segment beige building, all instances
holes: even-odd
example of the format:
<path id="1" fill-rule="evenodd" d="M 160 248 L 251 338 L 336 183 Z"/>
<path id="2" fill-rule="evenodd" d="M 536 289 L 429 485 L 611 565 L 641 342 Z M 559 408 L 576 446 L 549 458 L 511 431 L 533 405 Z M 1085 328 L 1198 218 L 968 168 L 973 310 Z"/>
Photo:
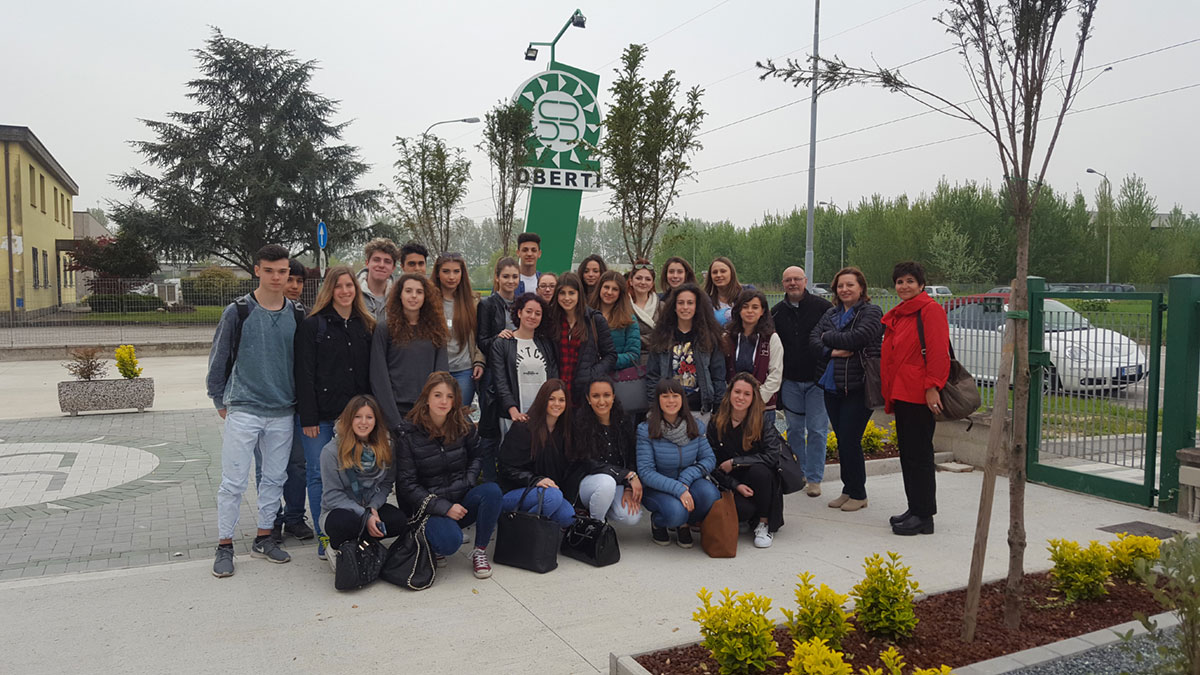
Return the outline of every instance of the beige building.
<path id="1" fill-rule="evenodd" d="M 76 302 L 76 274 L 66 270 L 68 253 L 73 248 L 74 224 L 72 215 L 73 197 L 78 195 L 78 186 L 28 127 L 0 125 L 0 142 L 3 154 L 3 189 L 0 193 L 0 215 L 4 220 L 4 230 L 0 239 L 0 309 L 6 317 L 14 320 L 54 312 L 59 306 Z"/>

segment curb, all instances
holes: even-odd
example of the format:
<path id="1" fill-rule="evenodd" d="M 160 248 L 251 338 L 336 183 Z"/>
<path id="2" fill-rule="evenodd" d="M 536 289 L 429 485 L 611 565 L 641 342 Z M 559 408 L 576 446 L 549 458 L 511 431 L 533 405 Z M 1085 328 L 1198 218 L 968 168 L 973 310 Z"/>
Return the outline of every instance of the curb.
<path id="1" fill-rule="evenodd" d="M 1134 620 L 1089 633 L 953 669 L 954 675 L 1000 675 L 1024 668 L 1043 664 L 1098 648 L 1114 644 L 1121 640 L 1119 633 L 1124 633 L 1132 630 L 1134 637 L 1148 632 L 1140 621 Z M 698 644 L 699 640 L 694 640 L 666 645 L 656 648 L 623 655 L 609 654 L 610 675 L 654 675 L 642 666 L 634 659 L 645 654 L 675 648 Z M 1178 625 L 1178 620 L 1172 612 L 1163 612 L 1149 618 L 1161 629 L 1171 628 Z"/>
<path id="2" fill-rule="evenodd" d="M 32 361 L 70 359 L 70 350 L 85 346 L 98 346 L 109 353 L 122 343 L 112 343 L 100 342 L 94 343 L 67 345 L 19 346 L 0 349 L 0 362 Z M 139 356 L 193 356 L 208 355 L 211 348 L 211 341 L 207 342 L 180 342 L 135 344 Z"/>

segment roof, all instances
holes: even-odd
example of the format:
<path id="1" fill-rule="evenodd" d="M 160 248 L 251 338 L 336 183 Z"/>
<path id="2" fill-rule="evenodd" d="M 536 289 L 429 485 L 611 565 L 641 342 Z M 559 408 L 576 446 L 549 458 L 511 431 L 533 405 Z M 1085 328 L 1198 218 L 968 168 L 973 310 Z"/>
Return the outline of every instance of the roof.
<path id="1" fill-rule="evenodd" d="M 38 160 L 73 196 L 78 196 L 79 189 L 77 184 L 35 135 L 30 128 L 22 126 L 0 125 L 0 141 L 16 142 L 25 145 Z"/>

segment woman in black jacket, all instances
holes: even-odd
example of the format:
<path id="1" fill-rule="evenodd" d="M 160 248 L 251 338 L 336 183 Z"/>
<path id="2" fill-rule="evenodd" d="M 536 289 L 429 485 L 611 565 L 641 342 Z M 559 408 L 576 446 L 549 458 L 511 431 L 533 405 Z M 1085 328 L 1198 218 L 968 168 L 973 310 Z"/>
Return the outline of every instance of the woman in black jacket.
<path id="1" fill-rule="evenodd" d="M 864 399 L 865 357 L 879 357 L 883 329 L 881 308 L 869 302 L 865 277 L 855 266 L 839 270 L 833 281 L 837 301 L 821 318 L 810 337 L 811 344 L 819 354 L 816 372 L 818 385 L 823 389 L 827 413 L 837 440 L 843 490 L 828 506 L 846 511 L 855 511 L 867 507 L 865 464 L 860 440 L 872 413 Z"/>
<path id="2" fill-rule="evenodd" d="M 513 257 L 502 257 L 496 263 L 491 294 L 483 298 L 478 304 L 476 343 L 486 362 L 490 356 L 493 343 L 500 337 L 511 337 L 516 327 L 513 317 L 512 306 L 520 280 L 519 264 Z M 501 435 L 500 416 L 491 368 L 486 366 L 478 385 L 480 414 L 479 421 L 480 447 L 483 460 L 483 477 L 487 480 L 496 480 L 496 465 L 495 456 Z"/>
<path id="3" fill-rule="evenodd" d="M 491 481 L 477 484 L 481 468 L 476 430 L 464 413 L 458 383 L 448 372 L 440 371 L 431 374 L 412 409 L 398 428 L 395 441 L 397 498 L 404 509 L 415 516 L 429 515 L 425 531 L 431 549 L 439 558 L 453 554 L 463 544 L 462 529 L 472 524 L 476 524 L 472 562 L 476 578 L 490 578 L 492 571 L 485 550 L 498 521 L 502 495 L 499 486 Z"/>
<path id="4" fill-rule="evenodd" d="M 597 377 L 608 375 L 614 368 L 617 356 L 608 324 L 600 312 L 587 306 L 587 300 L 581 281 L 575 273 L 567 272 L 559 278 L 549 311 L 548 332 L 555 340 L 559 377 L 566 383 L 571 394 L 573 405 L 578 408 L 585 397 L 588 384 Z"/>
<path id="5" fill-rule="evenodd" d="M 579 476 L 576 468 L 567 461 L 565 451 L 570 442 L 570 416 L 565 383 L 554 377 L 543 384 L 528 411 L 526 422 L 514 422 L 502 442 L 498 456 L 500 486 L 503 491 L 502 511 L 534 511 L 542 502 L 542 513 L 564 527 L 569 527 L 575 520 L 574 503 L 578 495 Z"/>
<path id="6" fill-rule="evenodd" d="M 318 556 L 323 555 L 328 542 L 320 527 L 322 484 L 320 461 L 322 449 L 333 437 L 335 424 L 351 399 L 358 395 L 370 393 L 370 352 L 376 317 L 365 307 L 362 290 L 355 281 L 353 269 L 338 265 L 327 272 L 310 314 L 297 329 L 294 341 L 294 372 L 301 445 L 305 454 L 307 492 L 313 522 L 318 524 Z"/>
<path id="7" fill-rule="evenodd" d="M 636 436 L 631 419 L 625 415 L 620 403 L 615 396 L 613 380 L 606 376 L 591 381 L 586 400 L 577 415 L 568 457 L 581 464 L 587 475 L 579 482 L 579 500 L 587 506 L 591 517 L 603 521 L 612 520 L 623 524 L 636 525 L 642 516 L 642 485 L 636 473 Z"/>
<path id="8" fill-rule="evenodd" d="M 495 405 L 505 431 L 515 421 L 528 422 L 527 412 L 544 382 L 559 376 L 558 364 L 552 341 L 544 333 L 544 302 L 535 293 L 527 292 L 513 302 L 512 318 L 517 327 L 511 337 L 502 337 L 493 341 L 487 362 L 495 393 Z"/>
<path id="9" fill-rule="evenodd" d="M 711 475 L 721 487 L 734 492 L 739 521 L 753 525 L 754 545 L 758 548 L 770 547 L 774 534 L 783 524 L 783 497 L 782 482 L 778 472 L 782 443 L 772 417 L 768 416 L 757 380 L 750 373 L 740 372 L 733 377 L 716 416 L 706 432 L 718 464 Z"/>

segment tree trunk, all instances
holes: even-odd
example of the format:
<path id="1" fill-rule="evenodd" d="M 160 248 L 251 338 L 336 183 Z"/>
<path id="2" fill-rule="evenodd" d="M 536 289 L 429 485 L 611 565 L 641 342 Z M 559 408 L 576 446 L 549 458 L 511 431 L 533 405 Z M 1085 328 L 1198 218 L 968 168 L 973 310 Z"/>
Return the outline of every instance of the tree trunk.
<path id="1" fill-rule="evenodd" d="M 1022 606 L 1023 562 L 1026 543 L 1024 504 L 1026 473 L 1028 406 L 1031 391 L 1028 358 L 1028 315 L 1029 305 L 1027 284 L 1032 206 L 1028 183 L 1010 183 L 1010 189 L 1015 191 L 1015 222 L 1017 233 L 1017 254 L 1016 277 L 1010 300 L 1010 311 L 1024 313 L 1012 319 L 1014 375 L 1012 441 L 1009 468 L 1010 524 L 1008 538 L 1010 555 L 1004 602 L 1004 624 L 1010 631 L 1020 628 Z"/>

